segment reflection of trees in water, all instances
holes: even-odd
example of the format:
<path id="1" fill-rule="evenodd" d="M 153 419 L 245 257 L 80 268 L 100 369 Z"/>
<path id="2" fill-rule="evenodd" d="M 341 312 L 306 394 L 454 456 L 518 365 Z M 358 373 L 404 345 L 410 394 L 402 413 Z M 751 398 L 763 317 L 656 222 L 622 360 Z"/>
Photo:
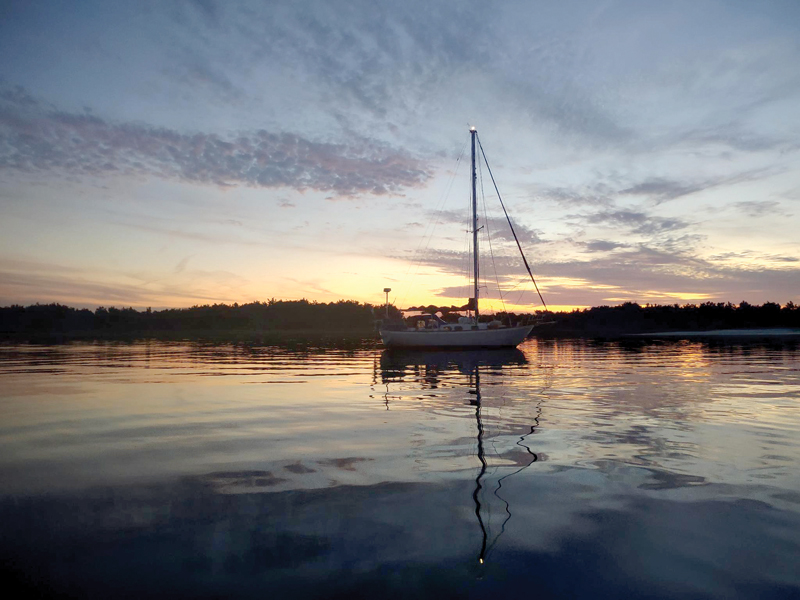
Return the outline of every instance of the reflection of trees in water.
<path id="1" fill-rule="evenodd" d="M 481 387 L 481 371 L 496 370 L 511 366 L 522 366 L 528 364 L 525 355 L 517 349 L 455 352 L 449 351 L 384 351 L 374 365 L 373 386 L 378 384 L 377 370 L 379 361 L 381 383 L 386 386 L 385 401 L 388 410 L 390 400 L 401 400 L 402 395 L 390 395 L 390 385 L 410 380 L 421 390 L 431 390 L 440 387 L 444 380 L 453 380 L 453 374 L 465 375 L 468 392 L 468 404 L 474 407 L 477 447 L 476 454 L 480 465 L 472 495 L 476 517 L 481 533 L 481 543 L 478 559 L 479 564 L 483 564 L 505 531 L 512 514 L 511 506 L 501 493 L 503 482 L 531 466 L 539 457 L 527 443 L 527 438 L 537 431 L 542 409 L 543 393 L 550 383 L 539 393 L 534 415 L 525 427 L 524 433 L 519 434 L 519 426 L 517 422 L 507 423 L 495 417 L 498 432 L 487 438 L 484 410 L 484 398 Z M 508 453 L 499 454 L 496 444 L 499 438 L 514 429 L 518 430 L 515 445 L 525 450 L 525 459 L 513 461 L 516 469 L 503 475 L 490 487 L 487 478 L 508 465 L 494 465 L 493 472 L 487 447 L 487 442 L 498 459 L 509 461 Z M 492 534 L 490 504 L 491 498 L 485 498 L 487 490 L 504 505 L 504 518 L 496 535 Z M 551 382 L 549 372 L 545 382 Z M 504 402 L 495 408 L 500 411 Z"/>

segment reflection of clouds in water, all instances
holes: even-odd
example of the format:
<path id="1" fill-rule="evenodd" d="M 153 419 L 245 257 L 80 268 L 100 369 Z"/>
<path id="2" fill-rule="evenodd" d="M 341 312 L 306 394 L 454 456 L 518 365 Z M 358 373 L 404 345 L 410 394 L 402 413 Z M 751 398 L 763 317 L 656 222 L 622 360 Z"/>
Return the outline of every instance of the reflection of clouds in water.
<path id="1" fill-rule="evenodd" d="M 526 461 L 510 444 L 511 436 L 531 420 L 533 402 L 539 403 L 542 426 L 531 439 L 536 452 L 548 456 L 555 466 L 607 460 L 646 467 L 662 475 L 652 487 L 676 487 L 711 480 L 751 481 L 768 478 L 790 488 L 795 478 L 786 470 L 791 456 L 800 459 L 795 443 L 791 451 L 783 452 L 783 430 L 797 424 L 797 413 L 771 410 L 773 401 L 789 407 L 796 400 L 798 387 L 778 364 L 796 364 L 796 344 L 788 341 L 748 344 L 723 342 L 649 341 L 538 340 L 524 345 L 524 363 L 483 370 L 483 422 L 489 449 L 502 449 L 486 459 L 495 461 L 498 468 Z M 464 363 L 441 354 L 381 358 L 383 378 L 395 409 L 407 408 L 467 419 L 472 417 L 459 401 L 465 396 L 454 391 L 467 385 Z M 435 382 L 439 397 L 432 401 L 418 393 Z"/>
<path id="2" fill-rule="evenodd" d="M 516 441 L 536 425 L 526 442 L 538 456 L 548 457 L 547 469 L 606 459 L 716 481 L 750 482 L 767 478 L 788 490 L 798 485 L 789 468 L 800 456 L 791 434 L 798 427 L 797 412 L 789 410 L 797 398 L 796 346 L 789 342 L 761 344 L 672 341 L 601 342 L 584 340 L 536 340 L 508 353 L 384 353 L 356 343 L 344 348 L 319 342 L 270 347 L 256 343 L 112 342 L 47 346 L 5 346 L 0 351 L 5 396 L 21 410 L 5 419 L 7 445 L 4 460 L 7 486 L 28 485 L 71 486 L 179 471 L 211 472 L 219 461 L 241 463 L 244 469 L 271 471 L 278 480 L 270 489 L 283 490 L 340 484 L 369 485 L 377 481 L 413 481 L 421 478 L 458 476 L 475 468 L 474 410 L 469 406 L 470 372 L 477 365 L 481 372 L 482 414 L 490 478 L 498 478 L 529 460 Z M 372 458 L 343 469 L 316 460 L 343 460 L 349 457 Z M 28 475 L 12 467 L 14 452 L 32 459 Z M 102 456 L 110 452 L 129 466 L 122 471 Z M 316 473 L 292 472 L 292 464 L 302 464 Z M 98 454 L 90 469 L 85 452 Z M 361 387 L 372 380 L 372 395 Z M 76 410 L 80 419 L 63 416 Z"/>
<path id="3" fill-rule="evenodd" d="M 452 592 L 476 586 L 473 570 L 480 539 L 471 505 L 471 482 L 457 481 L 435 484 L 404 483 L 272 493 L 224 494 L 202 476 L 159 485 L 98 488 L 75 495 L 47 495 L 0 501 L 0 516 L 6 524 L 0 554 L 14 552 L 15 564 L 24 569 L 40 568 L 38 581 L 56 590 L 71 587 L 89 595 L 116 588 L 135 593 L 164 589 L 165 581 L 180 595 L 232 594 L 249 597 L 269 588 L 273 593 L 317 596 L 322 588 L 328 595 L 386 593 L 387 572 L 401 578 L 404 596 L 441 597 L 443 584 Z M 800 548 L 790 535 L 800 524 L 797 512 L 782 512 L 762 502 L 715 500 L 732 494 L 725 486 L 705 486 L 706 498 L 671 498 L 652 488 L 639 495 L 624 494 L 620 482 L 637 479 L 637 473 L 615 472 L 616 486 L 591 469 L 572 469 L 509 480 L 503 490 L 514 511 L 501 542 L 488 553 L 481 582 L 492 590 L 519 591 L 529 588 L 532 566 L 539 568 L 536 586 L 540 592 L 560 590 L 609 597 L 669 597 L 689 593 L 725 598 L 745 584 L 759 598 L 779 586 L 800 586 L 792 561 L 785 560 Z M 71 556 L 68 569 L 41 567 L 59 564 L 59 556 Z"/>
<path id="4" fill-rule="evenodd" d="M 546 595 L 673 597 L 684 594 L 727 597 L 744 586 L 758 597 L 800 586 L 791 560 L 797 553 L 799 443 L 797 345 L 533 340 L 501 359 L 447 354 L 388 356 L 367 345 L 351 347 L 149 342 L 0 347 L 5 417 L 0 423 L 0 517 L 5 525 L 0 555 L 47 584 L 97 595 L 123 588 L 144 595 L 171 580 L 177 595 L 255 595 L 269 589 L 284 595 L 387 595 L 387 573 L 402 579 L 404 596 L 426 597 L 477 591 L 518 592 L 529 588 L 532 564 L 538 569 L 537 590 Z M 486 558 L 479 584 L 475 578 L 478 554 Z M 43 383 L 26 396 L 24 381 Z M 484 466 L 477 456 L 481 425 Z M 486 538 L 477 522 L 476 497 Z M 64 386 L 82 393 L 59 394 Z"/>
<path id="5" fill-rule="evenodd" d="M 357 457 L 311 460 L 313 467 L 297 462 L 281 466 L 273 463 L 274 468 L 283 475 L 276 475 L 272 471 L 256 470 L 214 472 L 198 477 L 198 481 L 213 488 L 216 492 L 228 494 L 269 492 L 278 489 L 282 490 L 304 488 L 323 487 L 341 484 L 333 476 L 337 470 L 355 473 L 359 463 L 374 460 L 373 458 Z"/>

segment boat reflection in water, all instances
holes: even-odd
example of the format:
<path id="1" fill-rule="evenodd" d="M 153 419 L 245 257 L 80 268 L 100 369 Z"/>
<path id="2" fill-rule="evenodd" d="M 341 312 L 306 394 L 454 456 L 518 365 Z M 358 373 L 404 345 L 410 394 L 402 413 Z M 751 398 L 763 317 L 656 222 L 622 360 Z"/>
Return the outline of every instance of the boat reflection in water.
<path id="1" fill-rule="evenodd" d="M 527 360 L 523 352 L 516 348 L 453 352 L 445 350 L 436 351 L 387 349 L 380 356 L 381 382 L 386 386 L 385 403 L 388 411 L 390 407 L 390 384 L 403 382 L 407 376 L 412 376 L 433 390 L 443 384 L 443 374 L 457 372 L 463 376 L 461 382 L 449 382 L 466 388 L 463 396 L 464 404 L 474 408 L 477 468 L 472 498 L 475 508 L 475 515 L 481 534 L 480 548 L 477 559 L 479 565 L 483 565 L 505 530 L 512 515 L 511 507 L 501 493 L 503 482 L 531 466 L 540 458 L 530 447 L 528 437 L 535 433 L 539 424 L 543 396 L 541 394 L 529 422 L 525 425 L 517 424 L 515 445 L 525 450 L 524 458 L 515 460 L 510 464 L 490 465 L 491 458 L 486 451 L 487 433 L 484 424 L 484 398 L 481 388 L 481 371 L 495 371 L 508 367 L 527 365 Z M 498 531 L 492 535 L 490 521 L 491 515 L 490 504 L 494 497 L 503 504 L 503 515 Z M 491 465 L 496 473 L 508 470 L 493 482 L 485 481 Z M 499 439 L 489 438 L 496 455 Z M 504 437 L 510 432 L 504 431 Z"/>
<path id="2" fill-rule="evenodd" d="M 794 345 L 619 342 L 584 340 L 531 340 L 517 350 L 470 352 L 417 351 L 385 352 L 374 347 L 265 347 L 254 345 L 161 342 L 0 345 L 0 571 L 19 597 L 144 598 L 487 598 L 535 595 L 547 598 L 760 598 L 800 598 L 799 494 L 800 353 Z"/>

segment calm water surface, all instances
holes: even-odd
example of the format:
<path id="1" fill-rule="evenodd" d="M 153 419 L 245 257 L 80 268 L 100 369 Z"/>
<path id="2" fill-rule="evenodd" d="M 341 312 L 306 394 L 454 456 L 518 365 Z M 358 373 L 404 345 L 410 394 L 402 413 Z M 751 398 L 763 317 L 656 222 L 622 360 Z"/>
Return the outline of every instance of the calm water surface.
<path id="1" fill-rule="evenodd" d="M 5 576 L 42 595 L 86 597 L 225 597 L 480 598 L 499 593 L 522 593 L 535 597 L 800 598 L 800 347 L 794 342 L 760 343 L 529 341 L 518 350 L 475 353 L 389 353 L 368 344 L 345 348 L 154 342 L 0 346 L 0 560 Z"/>

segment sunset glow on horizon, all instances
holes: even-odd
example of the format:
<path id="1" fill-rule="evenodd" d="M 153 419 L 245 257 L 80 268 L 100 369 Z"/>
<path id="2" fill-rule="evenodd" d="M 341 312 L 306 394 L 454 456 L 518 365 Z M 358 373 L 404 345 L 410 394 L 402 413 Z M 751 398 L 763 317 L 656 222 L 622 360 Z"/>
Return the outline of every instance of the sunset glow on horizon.
<path id="1" fill-rule="evenodd" d="M 469 126 L 475 127 L 548 309 L 561 310 L 632 302 L 655 304 L 800 302 L 800 241 L 797 235 L 800 188 L 800 4 L 580 2 L 581 10 L 544 2 L 504 3 L 498 8 L 479 3 L 221 3 L 205 0 L 168 3 L 9 4 L 0 23 L 0 305 L 58 302 L 77 307 L 177 308 L 204 304 L 283 300 L 384 302 L 383 287 L 391 287 L 390 301 L 399 307 L 463 305 L 469 296 Z M 479 207 L 486 310 L 535 311 L 543 308 L 520 259 L 485 166 L 478 174 L 487 205 Z"/>

